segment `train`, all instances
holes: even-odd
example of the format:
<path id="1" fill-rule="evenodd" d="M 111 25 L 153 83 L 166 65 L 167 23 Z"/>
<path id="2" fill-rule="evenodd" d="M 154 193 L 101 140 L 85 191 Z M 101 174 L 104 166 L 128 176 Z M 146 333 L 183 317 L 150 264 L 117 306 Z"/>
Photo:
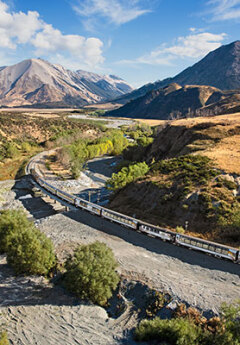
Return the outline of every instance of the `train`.
<path id="1" fill-rule="evenodd" d="M 171 243 L 177 245 L 209 254 L 219 258 L 230 260 L 235 263 L 240 264 L 240 250 L 236 248 L 231 247 L 205 240 L 187 235 L 178 233 L 164 228 L 159 227 L 134 218 L 114 211 L 65 192 L 53 186 L 47 182 L 32 168 L 30 172 L 35 182 L 50 193 L 78 208 L 83 209 L 95 215 L 109 220 L 113 222 L 118 223 L 126 227 L 142 233 Z"/>

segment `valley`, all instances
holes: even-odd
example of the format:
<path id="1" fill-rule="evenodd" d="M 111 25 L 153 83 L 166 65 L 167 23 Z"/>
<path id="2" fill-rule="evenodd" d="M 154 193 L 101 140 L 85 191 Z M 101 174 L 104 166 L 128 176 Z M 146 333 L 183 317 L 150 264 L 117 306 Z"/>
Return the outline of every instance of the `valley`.
<path id="1" fill-rule="evenodd" d="M 38 18 L 38 13 L 30 11 L 26 14 L 34 17 L 38 33 L 30 39 L 44 50 L 47 46 L 47 36 L 53 31 L 57 40 L 52 40 L 52 52 L 61 47 L 61 54 L 56 54 L 57 61 L 65 61 L 64 43 L 68 45 L 76 57 L 70 60 L 70 69 L 44 58 L 32 58 L 0 67 L 0 345 L 56 345 L 135 344 L 200 345 L 237 345 L 239 340 L 240 281 L 240 40 L 222 46 L 225 34 L 209 36 L 191 27 L 188 44 L 182 44 L 184 37 L 178 37 L 176 46 L 168 47 L 164 44 L 150 53 L 133 60 L 112 61 L 108 67 L 104 65 L 91 67 L 90 60 L 97 58 L 104 63 L 105 59 L 101 54 L 111 49 L 112 41 L 110 35 L 104 44 L 99 39 L 63 34 Z M 174 56 L 178 51 L 181 73 L 135 88 L 111 72 L 130 63 L 133 75 L 141 71 L 140 65 L 163 64 L 167 70 L 173 67 Z M 193 47 L 196 37 L 202 40 L 213 47 L 198 55 Z M 183 62 L 186 52 L 199 61 L 188 68 Z M 83 44 L 89 44 L 87 57 L 89 64 L 80 63 Z M 109 73 L 104 75 L 80 69 L 75 66 L 89 66 L 90 70 Z M 12 35 L 14 42 L 23 44 L 25 39 Z M 152 11 L 141 11 L 136 7 L 134 12 L 138 16 Z M 0 11 L 7 12 L 9 8 L 0 3 Z M 119 3 L 116 11 L 122 13 Z"/>

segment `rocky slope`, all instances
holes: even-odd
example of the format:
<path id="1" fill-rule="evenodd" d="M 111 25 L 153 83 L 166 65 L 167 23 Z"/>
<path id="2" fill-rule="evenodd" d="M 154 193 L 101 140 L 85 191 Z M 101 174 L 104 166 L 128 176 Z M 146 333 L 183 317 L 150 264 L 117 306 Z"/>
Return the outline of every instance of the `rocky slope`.
<path id="1" fill-rule="evenodd" d="M 188 68 L 172 78 L 168 78 L 154 83 L 150 83 L 126 95 L 117 99 L 117 103 L 124 104 L 128 102 L 144 95 L 148 92 L 154 90 L 165 87 L 171 83 L 177 83 L 183 86 L 186 85 L 209 85 L 223 90 L 240 89 L 240 41 L 235 41 L 230 44 L 222 46 L 219 48 L 211 52 L 199 62 Z"/>
<path id="2" fill-rule="evenodd" d="M 132 91 L 132 87 L 121 79 L 115 76 L 102 76 L 92 73 L 79 70 L 75 72 L 66 69 L 60 65 L 55 65 L 41 59 L 29 59 L 12 66 L 0 68 L 0 106 L 7 106 L 11 107 L 15 106 L 38 105 L 42 104 L 46 106 L 80 106 L 107 100 L 124 94 L 124 93 Z"/>
<path id="3" fill-rule="evenodd" d="M 118 109 L 113 110 L 108 113 L 111 116 L 122 116 L 134 118 L 146 118 L 159 119 L 163 120 L 168 119 L 178 118 L 186 116 L 190 117 L 200 115 L 205 116 L 215 114 L 221 114 L 238 111 L 240 108 L 240 91 L 222 91 L 214 87 L 197 85 L 186 85 L 183 87 L 176 83 L 173 83 L 168 86 L 156 90 L 150 91 L 145 95 L 130 102 Z"/>

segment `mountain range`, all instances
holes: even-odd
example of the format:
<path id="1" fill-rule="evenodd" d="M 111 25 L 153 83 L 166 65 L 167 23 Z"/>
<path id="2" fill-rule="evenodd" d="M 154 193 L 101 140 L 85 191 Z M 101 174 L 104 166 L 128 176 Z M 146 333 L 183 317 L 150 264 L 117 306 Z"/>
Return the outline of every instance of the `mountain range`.
<path id="1" fill-rule="evenodd" d="M 104 102 L 129 92 L 133 90 L 129 84 L 114 75 L 104 76 L 80 70 L 74 72 L 64 68 L 60 65 L 52 64 L 47 61 L 40 59 L 28 59 L 14 65 L 5 67 L 0 67 L 0 106 L 6 106 L 10 107 L 19 106 L 48 106 L 63 107 L 68 106 L 78 107 L 99 102 Z"/>
<path id="2" fill-rule="evenodd" d="M 193 114 L 197 112 L 200 114 L 206 114 L 218 110 L 219 113 L 225 113 L 231 111 L 240 111 L 240 40 L 227 45 L 223 46 L 211 52 L 205 57 L 193 66 L 186 69 L 184 71 L 172 78 L 168 78 L 154 83 L 147 84 L 142 87 L 116 99 L 117 103 L 123 104 L 123 107 L 107 113 L 112 116 L 123 116 L 139 118 L 151 118 L 166 119 L 177 113 L 183 115 L 189 113 Z"/>
<path id="3" fill-rule="evenodd" d="M 144 95 L 150 91 L 162 88 L 172 83 L 177 83 L 182 86 L 187 85 L 209 85 L 223 90 L 240 89 L 240 41 L 236 41 L 234 42 L 223 46 L 209 53 L 201 60 L 192 66 L 186 69 L 172 78 L 167 78 L 163 80 L 157 81 L 154 83 L 149 83 L 121 97 L 121 96 L 116 99 L 116 103 L 124 104 L 131 100 L 135 99 Z"/>

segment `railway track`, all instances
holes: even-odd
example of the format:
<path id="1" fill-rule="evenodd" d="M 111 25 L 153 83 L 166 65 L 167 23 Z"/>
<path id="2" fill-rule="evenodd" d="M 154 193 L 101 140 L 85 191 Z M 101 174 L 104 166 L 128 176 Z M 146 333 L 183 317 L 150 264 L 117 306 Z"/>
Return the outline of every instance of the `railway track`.
<path id="1" fill-rule="evenodd" d="M 31 175 L 36 183 L 44 190 L 48 192 L 48 195 L 54 199 L 57 197 L 63 201 L 65 206 L 70 205 L 88 211 L 96 216 L 101 217 L 122 225 L 125 227 L 130 228 L 136 231 L 139 231 L 147 235 L 169 242 L 173 244 L 182 246 L 189 249 L 192 249 L 206 253 L 222 259 L 226 259 L 236 263 L 240 264 L 240 249 L 223 245 L 213 242 L 204 240 L 194 237 L 180 234 L 164 228 L 159 227 L 111 210 L 85 200 L 63 191 L 50 184 L 41 176 L 41 172 L 39 168 L 37 159 L 41 161 L 43 158 L 44 153 L 41 153 L 32 158 L 26 167 L 25 171 L 27 175 Z"/>

